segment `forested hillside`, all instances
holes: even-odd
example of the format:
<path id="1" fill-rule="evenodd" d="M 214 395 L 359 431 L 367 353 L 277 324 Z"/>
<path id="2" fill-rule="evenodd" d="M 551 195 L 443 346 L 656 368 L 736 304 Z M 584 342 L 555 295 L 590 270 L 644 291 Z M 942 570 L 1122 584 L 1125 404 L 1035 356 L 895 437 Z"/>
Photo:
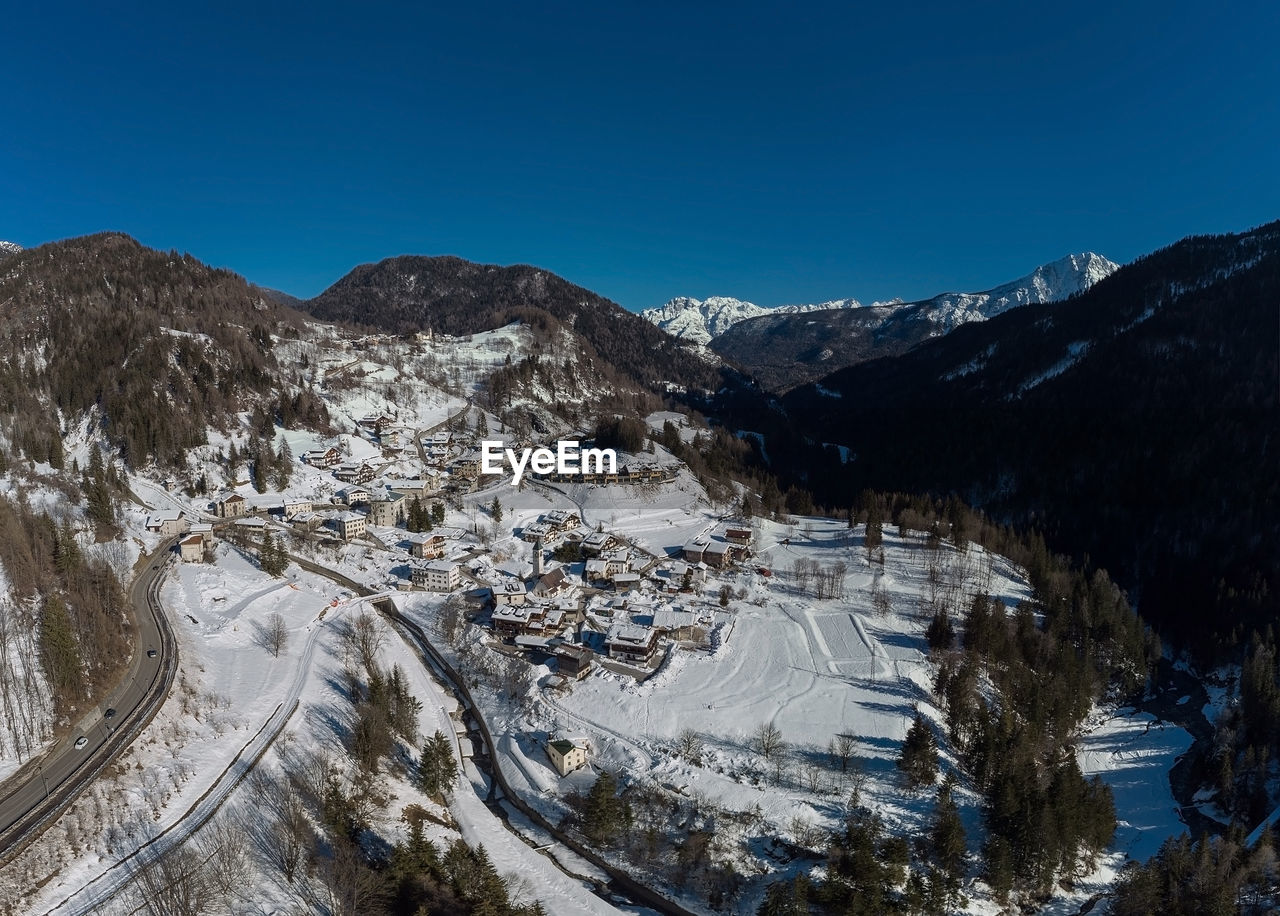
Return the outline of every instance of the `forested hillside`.
<path id="1" fill-rule="evenodd" d="M 905 355 L 855 366 L 790 393 L 777 411 L 762 397 L 741 390 L 720 405 L 731 426 L 762 431 L 773 468 L 810 487 L 819 503 L 847 505 L 863 487 L 954 494 L 1006 521 L 1041 530 L 1051 545 L 1110 569 L 1161 631 L 1190 641 L 1213 633 L 1222 645 L 1239 643 L 1251 627 L 1264 628 L 1280 612 L 1280 479 L 1275 473 L 1280 445 L 1280 309 L 1280 223 L 1241 235 L 1191 238 L 1141 259 L 1069 302 L 1021 308 L 922 345 Z"/>
<path id="2" fill-rule="evenodd" d="M 0 419 L 8 431 L 11 444 L 21 455 L 62 468 L 62 433 L 87 411 L 130 465 L 176 462 L 188 447 L 205 442 L 206 427 L 224 427 L 230 415 L 252 403 L 275 404 L 279 398 L 302 396 L 311 422 L 324 422 L 324 406 L 291 387 L 290 375 L 279 367 L 272 353 L 271 333 L 289 333 L 302 316 L 269 301 L 236 274 L 206 266 L 190 256 L 151 250 L 124 235 L 107 233 L 40 246 L 6 260 L 0 279 Z"/>
<path id="3" fill-rule="evenodd" d="M 578 335 L 582 356 L 613 372 L 617 382 L 663 391 L 668 383 L 688 387 L 717 387 L 716 367 L 637 315 L 596 294 L 541 269 L 525 265 L 506 267 L 478 264 L 454 257 L 401 256 L 357 267 L 317 297 L 301 306 L 320 319 L 350 323 L 396 333 L 430 329 L 452 335 L 466 335 L 492 329 L 520 320 L 547 332 L 563 326 Z"/>

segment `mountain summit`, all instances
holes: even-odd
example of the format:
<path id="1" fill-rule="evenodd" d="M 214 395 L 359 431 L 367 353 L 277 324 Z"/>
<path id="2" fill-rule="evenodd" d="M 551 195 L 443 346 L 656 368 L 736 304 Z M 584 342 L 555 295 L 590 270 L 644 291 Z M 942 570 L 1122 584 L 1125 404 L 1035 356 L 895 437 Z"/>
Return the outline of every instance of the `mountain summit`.
<path id="1" fill-rule="evenodd" d="M 20 253 L 24 250 L 22 246 L 12 242 L 0 240 L 0 260 L 12 255 Z"/>

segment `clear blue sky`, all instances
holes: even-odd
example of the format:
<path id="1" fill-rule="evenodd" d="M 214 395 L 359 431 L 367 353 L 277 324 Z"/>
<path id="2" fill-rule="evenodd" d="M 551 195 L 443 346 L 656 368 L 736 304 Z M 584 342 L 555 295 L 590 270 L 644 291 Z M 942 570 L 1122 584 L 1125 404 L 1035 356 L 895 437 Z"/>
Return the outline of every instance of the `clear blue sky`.
<path id="1" fill-rule="evenodd" d="M 1190 233 L 1239 230 L 1280 217 L 1280 6 L 1272 2 L 1040 4 L 773 4 L 629 2 L 442 4 L 437 8 L 314 4 L 285 11 L 253 5 L 8 4 L 0 20 L 0 236 L 26 245 L 106 229 L 125 230 L 151 246 L 179 249 L 296 295 L 313 296 L 356 264 L 402 253 L 453 254 L 485 262 L 538 264 L 637 310 L 676 295 L 734 295 L 767 305 L 853 296 L 866 300 L 989 287 L 1071 251 L 1093 249 L 1123 262 Z"/>

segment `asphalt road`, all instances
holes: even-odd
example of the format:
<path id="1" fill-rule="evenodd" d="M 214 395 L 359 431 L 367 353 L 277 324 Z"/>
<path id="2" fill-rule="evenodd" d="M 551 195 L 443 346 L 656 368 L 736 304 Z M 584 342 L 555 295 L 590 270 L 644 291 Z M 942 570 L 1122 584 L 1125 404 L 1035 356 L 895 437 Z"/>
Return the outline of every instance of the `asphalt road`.
<path id="1" fill-rule="evenodd" d="M 58 745 L 25 766 L 0 788 L 0 860 L 69 806 L 85 787 L 127 746 L 158 709 L 171 684 L 176 666 L 176 646 L 158 601 L 158 584 L 167 565 L 172 562 L 175 538 L 164 542 L 148 560 L 129 588 L 137 629 L 137 638 L 130 666 L 113 690 L 98 705 L 87 711 Z M 73 745 L 82 735 L 88 742 L 81 750 Z M 147 657 L 150 649 L 156 650 L 155 658 Z M 105 715 L 108 709 L 116 710 L 110 718 Z"/>

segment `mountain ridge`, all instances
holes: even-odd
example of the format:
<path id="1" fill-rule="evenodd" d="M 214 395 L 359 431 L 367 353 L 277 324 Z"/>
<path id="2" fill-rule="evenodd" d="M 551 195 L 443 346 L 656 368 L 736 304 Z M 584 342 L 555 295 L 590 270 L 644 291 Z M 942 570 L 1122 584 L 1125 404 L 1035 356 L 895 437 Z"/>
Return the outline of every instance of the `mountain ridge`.
<path id="1" fill-rule="evenodd" d="M 784 391 L 844 367 L 878 357 L 898 355 L 928 339 L 948 334 L 963 325 L 983 321 L 1020 307 L 1065 299 L 1090 288 L 1113 273 L 1119 266 L 1102 256 L 1088 252 L 1067 256 L 1036 268 L 1025 276 L 978 293 L 945 293 L 917 302 L 782 315 L 772 314 L 740 321 L 710 343 L 711 349 L 754 375 L 764 387 Z"/>

